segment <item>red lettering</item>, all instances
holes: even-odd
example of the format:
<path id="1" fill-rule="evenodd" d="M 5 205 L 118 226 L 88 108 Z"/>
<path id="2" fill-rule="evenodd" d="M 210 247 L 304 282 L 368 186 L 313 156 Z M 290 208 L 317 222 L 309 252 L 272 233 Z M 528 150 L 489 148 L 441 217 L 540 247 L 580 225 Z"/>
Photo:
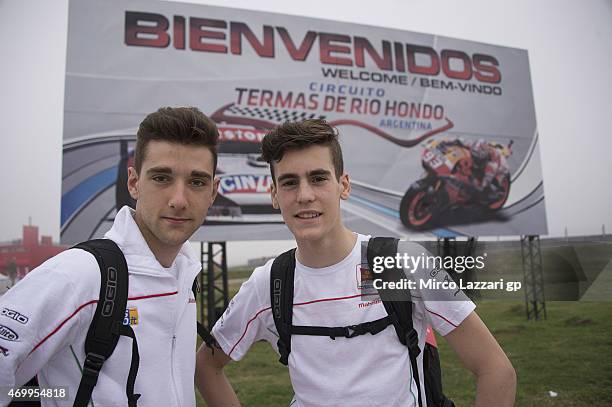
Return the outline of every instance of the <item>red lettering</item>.
<path id="1" fill-rule="evenodd" d="M 259 91 L 258 89 L 250 89 L 248 92 L 247 104 L 253 106 L 257 106 L 257 102 Z"/>
<path id="2" fill-rule="evenodd" d="M 299 61 L 303 61 L 307 58 L 315 40 L 317 35 L 316 32 L 308 31 L 298 49 L 295 45 L 286 29 L 282 27 L 276 27 L 276 31 L 277 30 L 289 54 L 293 60 Z"/>
<path id="3" fill-rule="evenodd" d="M 175 49 L 181 49 L 181 50 L 185 49 L 185 18 L 181 16 L 174 16 L 173 33 L 173 44 Z"/>
<path id="4" fill-rule="evenodd" d="M 227 23 L 221 20 L 205 19 L 192 17 L 190 20 L 190 48 L 195 51 L 222 53 L 227 53 L 227 46 L 220 44 L 215 44 L 202 42 L 202 38 L 224 40 L 226 39 L 226 35 L 224 32 L 207 30 L 202 29 L 202 27 L 209 27 L 227 29 Z"/>
<path id="5" fill-rule="evenodd" d="M 264 106 L 273 107 L 272 101 L 274 93 L 272 91 L 268 90 L 262 90 L 261 96 L 260 99 L 260 106 Z"/>
<path id="6" fill-rule="evenodd" d="M 164 48 L 168 46 L 170 42 L 170 38 L 167 32 L 169 25 L 169 21 L 163 15 L 151 13 L 136 12 L 126 11 L 125 16 L 125 35 L 124 40 L 126 45 L 131 46 L 140 46 Z M 145 21 L 148 25 L 142 25 Z"/>
<path id="7" fill-rule="evenodd" d="M 230 25 L 230 43 L 231 53 L 237 55 L 242 55 L 242 43 L 241 38 L 244 36 L 258 56 L 263 57 L 274 58 L 274 32 L 272 27 L 264 25 L 263 28 L 263 42 L 260 42 L 251 30 L 245 23 L 231 22 Z"/>
<path id="8" fill-rule="evenodd" d="M 398 42 L 394 42 L 395 58 L 395 69 L 400 72 L 405 72 L 405 63 L 403 49 L 403 44 Z"/>
<path id="9" fill-rule="evenodd" d="M 347 46 L 335 44 L 331 44 L 334 42 L 351 43 L 351 37 L 346 35 L 323 33 L 319 33 L 320 53 L 320 62 L 326 64 L 353 66 L 353 59 L 333 56 L 332 53 L 338 53 L 351 54 L 351 48 Z"/>
<path id="10" fill-rule="evenodd" d="M 474 75 L 476 79 L 482 82 L 493 83 L 499 83 L 501 80 L 501 72 L 497 68 L 499 64 L 498 60 L 494 57 L 489 55 L 481 54 L 474 54 L 472 59 L 475 70 Z"/>
<path id="11" fill-rule="evenodd" d="M 293 95 L 293 93 L 292 92 L 288 92 L 284 99 L 281 92 L 277 92 L 275 102 L 275 106 L 280 107 L 286 108 L 290 108 Z"/>
<path id="12" fill-rule="evenodd" d="M 438 74 L 440 69 L 438 56 L 436 52 L 433 48 L 411 44 L 407 44 L 406 47 L 407 52 L 408 70 L 413 74 L 436 75 Z M 417 65 L 416 58 L 416 54 L 423 54 L 429 56 L 430 60 L 429 66 Z"/>
<path id="13" fill-rule="evenodd" d="M 354 37 L 355 57 L 355 65 L 359 67 L 365 67 L 365 50 L 375 63 L 378 68 L 384 70 L 392 70 L 391 45 L 389 41 L 382 41 L 383 52 L 383 56 L 381 57 L 374 48 L 367 38 L 359 37 Z"/>
<path id="14" fill-rule="evenodd" d="M 442 68 L 444 73 L 447 77 L 455 79 L 468 80 L 472 77 L 472 70 L 470 57 L 465 53 L 460 51 L 452 50 L 443 50 L 441 53 L 442 64 Z M 461 70 L 453 70 L 450 65 L 451 59 L 460 60 L 463 66 Z"/>

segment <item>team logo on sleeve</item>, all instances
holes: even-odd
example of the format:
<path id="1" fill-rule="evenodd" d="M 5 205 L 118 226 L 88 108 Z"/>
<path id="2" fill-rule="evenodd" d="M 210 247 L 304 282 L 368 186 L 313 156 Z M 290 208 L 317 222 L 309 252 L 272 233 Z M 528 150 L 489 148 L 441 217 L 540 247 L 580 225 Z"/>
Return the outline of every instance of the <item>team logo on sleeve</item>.
<path id="1" fill-rule="evenodd" d="M 9 328 L 3 325 L 0 325 L 0 339 L 3 339 L 9 341 L 14 341 L 12 342 L 18 341 L 19 337 L 18 334 Z"/>
<path id="2" fill-rule="evenodd" d="M 29 318 L 24 315 L 23 315 L 16 311 L 7 308 L 3 308 L 1 311 L 1 315 L 12 319 L 22 324 L 26 324 L 29 320 Z"/>
<path id="3" fill-rule="evenodd" d="M 139 316 L 137 307 L 128 307 L 130 308 L 126 308 L 124 316 L 123 325 L 135 326 L 138 325 L 139 321 Z"/>

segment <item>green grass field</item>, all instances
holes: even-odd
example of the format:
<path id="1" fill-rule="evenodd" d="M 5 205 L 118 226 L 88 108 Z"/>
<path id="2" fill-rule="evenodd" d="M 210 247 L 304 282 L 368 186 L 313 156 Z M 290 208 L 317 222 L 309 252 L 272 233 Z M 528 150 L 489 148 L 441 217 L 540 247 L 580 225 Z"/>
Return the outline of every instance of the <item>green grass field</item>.
<path id="1" fill-rule="evenodd" d="M 509 302 L 489 301 L 478 304 L 478 312 L 508 355 L 516 370 L 518 379 L 517 406 L 612 406 L 612 302 L 547 302 L 548 319 L 544 321 L 526 321 L 523 302 Z M 226 370 L 243 406 L 287 406 L 293 394 L 287 369 L 278 362 L 275 354 L 267 343 L 257 343 L 242 361 L 228 365 Z M 457 406 L 474 405 L 475 383 L 471 375 L 460 363 L 443 339 L 439 339 L 439 346 L 442 362 L 445 393 L 454 400 Z M 548 395 L 548 391 L 555 391 L 559 395 L 553 398 Z M 198 406 L 205 406 L 198 393 Z"/>
<path id="2" fill-rule="evenodd" d="M 477 311 L 507 354 L 517 372 L 518 382 L 516 406 L 612 406 L 612 303 L 608 281 L 600 278 L 596 297 L 607 301 L 546 301 L 547 320 L 527 321 L 525 315 L 524 292 L 515 293 L 506 300 L 477 300 Z M 228 365 L 226 372 L 244 406 L 287 406 L 293 394 L 287 368 L 280 364 L 268 343 L 257 343 L 242 361 Z M 611 245 L 543 248 L 544 278 L 549 299 L 570 297 L 582 294 L 602 268 L 610 269 Z M 464 368 L 442 338 L 437 338 L 442 362 L 445 393 L 459 406 L 474 405 L 475 383 L 470 372 Z M 479 280 L 495 280 L 499 278 L 522 280 L 522 273 L 520 252 L 515 250 L 490 252 L 486 273 L 479 276 Z M 230 274 L 230 278 L 246 278 L 251 271 L 243 269 Z M 229 286 L 233 295 L 240 286 L 237 282 Z M 197 393 L 199 407 L 206 405 Z M 549 390 L 558 393 L 556 397 L 549 396 Z"/>

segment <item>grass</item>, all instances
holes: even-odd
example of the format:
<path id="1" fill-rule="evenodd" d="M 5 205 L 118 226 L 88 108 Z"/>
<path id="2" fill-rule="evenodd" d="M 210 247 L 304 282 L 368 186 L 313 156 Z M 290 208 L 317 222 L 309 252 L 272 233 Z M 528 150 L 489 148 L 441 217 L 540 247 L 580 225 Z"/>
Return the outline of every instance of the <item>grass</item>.
<path id="1" fill-rule="evenodd" d="M 517 406 L 612 406 L 612 371 L 602 361 L 612 361 L 612 320 L 612 302 L 547 302 L 548 319 L 544 321 L 526 321 L 523 302 L 508 302 L 490 301 L 479 304 L 478 312 L 509 357 L 516 370 L 518 379 Z M 473 405 L 475 383 L 445 342 L 440 339 L 439 344 L 442 361 L 445 387 L 447 393 L 455 400 L 457 405 Z M 559 394 L 554 399 L 548 395 L 549 390 Z"/>
<path id="2" fill-rule="evenodd" d="M 517 406 L 612 406 L 612 372 L 610 366 L 612 352 L 612 302 L 547 302 L 548 320 L 539 321 L 525 321 L 524 303 L 518 301 L 484 301 L 478 304 L 478 312 L 507 354 L 515 368 L 518 379 Z M 287 406 L 293 394 L 287 369 L 278 362 L 278 358 L 267 343 L 256 343 L 242 361 L 228 365 L 226 372 L 243 406 Z M 471 374 L 462 365 L 443 339 L 439 339 L 439 349 L 442 361 L 444 388 L 446 394 L 454 400 L 457 406 L 474 405 L 475 383 Z M 554 399 L 548 395 L 549 390 L 559 394 Z M 198 393 L 198 406 L 205 406 Z"/>
<path id="3" fill-rule="evenodd" d="M 228 271 L 228 278 L 231 279 L 243 279 L 245 280 L 249 278 L 254 269 L 254 267 L 244 266 L 238 266 L 236 267 L 230 268 Z"/>

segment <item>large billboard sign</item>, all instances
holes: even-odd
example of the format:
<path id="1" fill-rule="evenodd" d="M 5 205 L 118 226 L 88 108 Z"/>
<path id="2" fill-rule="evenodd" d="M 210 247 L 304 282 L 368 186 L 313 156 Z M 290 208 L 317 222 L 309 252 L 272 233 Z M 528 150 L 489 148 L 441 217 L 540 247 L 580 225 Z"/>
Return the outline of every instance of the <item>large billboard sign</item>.
<path id="1" fill-rule="evenodd" d="M 220 132 L 219 195 L 195 238 L 203 240 L 252 240 L 290 237 L 279 213 L 272 208 L 269 193 L 271 181 L 267 164 L 259 159 L 260 142 L 267 130 L 289 119 L 324 118 L 338 129 L 352 188 L 351 198 L 341 206 L 345 222 L 354 230 L 369 234 L 404 236 L 415 234 L 433 236 L 546 234 L 547 230 L 538 140 L 527 51 L 419 33 L 310 18 L 172 2 L 70 0 L 64 123 L 61 232 L 63 243 L 71 243 L 102 235 L 120 206 L 133 203 L 126 190 L 127 167 L 132 163 L 136 129 L 143 117 L 163 106 L 197 106 L 217 123 Z"/>

